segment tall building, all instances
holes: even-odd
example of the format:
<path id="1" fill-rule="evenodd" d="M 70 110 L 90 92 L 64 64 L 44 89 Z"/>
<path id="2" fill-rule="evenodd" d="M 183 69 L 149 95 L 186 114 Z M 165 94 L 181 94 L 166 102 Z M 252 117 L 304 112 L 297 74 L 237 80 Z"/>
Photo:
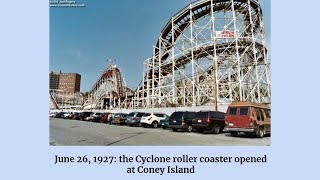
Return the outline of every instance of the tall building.
<path id="1" fill-rule="evenodd" d="M 59 72 L 50 72 L 49 75 L 49 80 L 50 84 L 49 88 L 51 89 L 55 89 L 55 90 L 59 89 L 59 82 L 61 71 Z"/>
<path id="2" fill-rule="evenodd" d="M 80 90 L 80 86 L 81 76 L 79 74 L 75 73 L 62 73 L 60 76 L 59 85 L 59 89 L 62 90 L 64 91 L 62 92 L 79 92 Z"/>
<path id="3" fill-rule="evenodd" d="M 58 89 L 64 91 L 62 92 L 71 93 L 80 92 L 80 89 L 81 75 L 80 75 L 76 73 L 61 73 L 61 71 L 59 72 L 51 72 L 50 75 L 50 89 Z"/>

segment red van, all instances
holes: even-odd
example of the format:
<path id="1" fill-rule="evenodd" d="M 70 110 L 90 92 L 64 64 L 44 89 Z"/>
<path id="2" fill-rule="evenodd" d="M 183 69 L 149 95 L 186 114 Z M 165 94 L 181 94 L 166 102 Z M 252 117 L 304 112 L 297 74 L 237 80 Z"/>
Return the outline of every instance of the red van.
<path id="1" fill-rule="evenodd" d="M 226 115 L 225 121 L 226 125 L 225 130 L 231 133 L 232 136 L 237 136 L 239 132 L 243 132 L 247 134 L 254 134 L 261 138 L 266 134 L 271 134 L 271 108 L 267 105 L 259 103 L 255 103 L 249 102 L 242 101 L 238 102 L 234 102 L 229 105 Z"/>

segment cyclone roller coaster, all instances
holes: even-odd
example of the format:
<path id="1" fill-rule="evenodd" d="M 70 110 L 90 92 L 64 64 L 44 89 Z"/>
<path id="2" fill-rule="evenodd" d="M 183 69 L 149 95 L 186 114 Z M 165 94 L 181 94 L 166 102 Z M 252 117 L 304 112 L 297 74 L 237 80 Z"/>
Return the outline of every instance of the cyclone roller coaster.
<path id="1" fill-rule="evenodd" d="M 156 43 L 153 47 L 152 57 L 144 61 L 143 65 L 144 73 L 143 79 L 135 90 L 126 87 L 121 71 L 114 65 L 109 66 L 93 87 L 84 101 L 83 106 L 123 108 L 145 108 L 178 107 L 213 105 L 217 111 L 219 104 L 228 104 L 234 101 L 249 101 L 270 104 L 271 98 L 270 63 L 268 57 L 262 10 L 258 0 L 197 0 L 184 8 L 172 17 L 162 30 Z"/>

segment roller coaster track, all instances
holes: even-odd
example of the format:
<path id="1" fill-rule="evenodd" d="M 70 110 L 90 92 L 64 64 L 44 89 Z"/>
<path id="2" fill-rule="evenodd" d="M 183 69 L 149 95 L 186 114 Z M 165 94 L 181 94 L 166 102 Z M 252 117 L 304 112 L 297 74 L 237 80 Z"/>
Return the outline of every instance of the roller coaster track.
<path id="1" fill-rule="evenodd" d="M 90 94 L 94 93 L 98 88 L 104 80 L 106 80 L 110 82 L 110 83 L 114 83 L 115 87 L 116 85 L 115 91 L 113 91 L 113 95 L 118 98 L 124 97 L 125 88 L 123 84 L 123 77 L 122 77 L 120 69 L 116 68 L 112 68 L 104 72 L 96 82 L 92 88 L 90 92 Z M 115 77 L 115 81 L 113 82 L 108 78 L 113 78 L 111 77 Z"/>
<path id="2" fill-rule="evenodd" d="M 198 58 L 200 58 L 213 54 L 214 49 L 214 45 L 211 45 L 207 46 L 199 47 L 197 50 L 193 51 L 194 55 Z M 181 56 L 175 60 L 175 68 L 177 69 L 189 63 L 190 63 L 192 54 L 191 55 L 191 50 L 187 55 Z M 218 54 L 223 52 L 227 50 L 231 51 L 235 49 L 235 42 L 231 42 L 233 43 L 228 43 L 220 44 L 216 46 L 216 53 Z M 162 68 L 161 75 L 165 76 L 171 73 L 172 71 L 172 63 L 167 63 L 162 66 Z M 253 43 L 252 42 L 244 41 L 240 44 L 244 45 L 240 48 L 239 49 L 240 53 L 246 51 L 248 46 Z M 256 43 L 257 46 L 261 48 L 265 48 L 262 44 L 258 43 Z M 157 79 L 159 75 L 160 74 L 156 70 L 154 75 Z M 262 62 L 264 57 L 260 57 L 257 62 Z M 149 71 L 149 78 L 152 78 L 153 73 Z M 212 70 L 212 67 L 208 69 L 208 72 L 211 68 Z M 210 54 L 207 53 L 209 52 Z"/>
<path id="3" fill-rule="evenodd" d="M 166 52 L 162 55 L 161 60 L 164 61 L 168 58 L 169 54 L 167 51 L 172 47 L 172 42 L 178 38 L 182 33 L 186 29 L 191 25 L 189 24 L 190 18 L 190 6 L 186 6 L 183 10 L 174 15 L 172 20 L 169 20 L 161 32 L 161 35 L 159 39 L 164 39 L 164 41 Z M 230 0 L 212 0 L 212 5 L 210 0 L 198 0 L 192 4 L 191 9 L 192 13 L 192 19 L 195 21 L 211 13 L 211 4 L 213 7 L 213 12 L 222 11 L 229 8 L 232 4 Z M 248 0 L 234 0 L 234 9 L 239 12 L 245 14 L 245 22 L 248 28 L 250 28 L 250 19 L 249 14 L 245 13 L 245 9 L 248 8 Z M 199 58 L 206 56 L 208 56 L 208 52 L 212 52 L 210 53 L 213 54 L 214 46 L 212 43 L 211 45 L 200 47 L 192 53 Z M 178 58 L 175 63 L 175 68 L 177 69 L 191 62 L 191 51 L 184 56 Z M 227 49 L 235 49 L 236 42 L 229 42 L 231 43 L 217 44 L 216 48 L 217 54 L 221 53 Z M 260 6 L 256 0 L 250 0 L 250 6 L 254 11 L 256 16 L 262 11 Z M 170 74 L 172 67 L 173 63 L 168 63 L 163 65 L 161 73 L 164 76 Z M 157 70 L 153 71 L 151 69 L 148 74 L 149 78 L 159 78 L 159 73 Z M 159 45 L 160 41 L 158 40 L 154 49 L 155 55 L 159 54 Z M 259 18 L 254 18 L 257 20 L 253 23 L 255 24 L 254 32 L 260 25 Z M 173 23 L 177 25 L 176 30 L 173 38 L 172 33 L 172 25 Z M 249 46 L 251 42 L 247 41 L 243 41 L 243 46 Z M 261 43 L 255 43 L 260 47 L 266 49 Z M 245 36 L 245 34 L 251 32 L 244 32 L 241 36 Z M 242 47 L 239 51 L 243 51 L 246 49 Z M 158 58 L 155 58 L 155 63 L 158 63 Z M 262 56 L 259 61 L 263 60 Z M 213 68 L 211 66 L 208 70 Z M 146 84 L 143 85 L 146 86 Z"/>
<path id="4" fill-rule="evenodd" d="M 116 108 L 120 108 L 121 104 L 123 106 L 127 104 L 123 103 L 125 101 L 127 102 L 132 97 L 134 92 L 130 88 L 126 87 L 122 74 L 120 69 L 114 66 L 110 66 L 101 74 L 99 78 L 94 85 L 88 95 L 83 106 L 84 106 L 84 108 L 88 107 L 101 108 L 105 108 L 105 105 L 108 104 L 108 106 Z"/>
<path id="5" fill-rule="evenodd" d="M 179 37 L 184 30 L 189 27 L 190 17 L 190 7 L 186 6 L 185 8 L 173 16 L 173 20 L 168 22 L 164 28 L 161 33 L 161 38 L 167 41 L 167 43 L 165 43 L 166 49 L 170 49 L 172 45 L 168 42 L 171 42 Z M 192 19 L 195 21 L 211 13 L 211 0 L 199 0 L 194 2 L 191 9 L 192 13 Z M 229 8 L 232 4 L 230 0 L 212 0 L 213 12 L 222 11 Z M 242 13 L 246 11 L 245 10 L 248 6 L 248 0 L 234 0 L 234 7 L 235 11 Z M 250 0 L 250 4 L 256 15 L 262 11 L 260 5 L 254 0 Z M 172 22 L 178 26 L 176 27 L 175 36 L 172 36 Z M 156 44 L 155 50 L 155 54 L 159 53 L 160 42 L 158 41 Z M 260 26 L 260 22 L 258 18 L 256 18 L 254 31 Z M 247 13 L 245 17 L 245 22 L 249 26 L 250 18 Z M 165 60 L 169 56 L 168 52 L 162 55 L 161 60 Z"/>
<path id="6" fill-rule="evenodd" d="M 141 108 L 168 107 L 168 102 L 180 106 L 201 105 L 213 99 L 216 105 L 218 101 L 224 102 L 226 99 L 230 102 L 236 100 L 246 100 L 262 102 L 269 101 L 264 98 L 270 97 L 270 88 L 271 84 L 268 79 L 267 54 L 268 51 L 266 47 L 263 33 L 264 29 L 262 19 L 262 10 L 259 4 L 258 0 L 197 0 L 184 8 L 171 18 L 162 30 L 153 50 L 153 54 L 152 58 L 145 61 L 145 75 L 135 92 L 126 87 L 120 69 L 114 67 L 106 70 L 94 85 L 89 93 L 89 97 L 91 97 L 91 104 L 105 102 L 105 99 L 110 99 L 119 103 L 113 107 L 136 107 Z M 230 37 L 217 37 L 216 31 L 224 32 L 224 30 L 235 34 Z M 202 36 L 205 40 L 197 37 L 206 27 L 210 32 L 210 37 Z M 187 48 L 178 46 L 184 43 L 183 37 L 189 40 Z M 195 25 L 202 20 L 210 22 L 205 25 Z M 215 28 L 215 21 L 223 24 L 219 27 Z M 193 29 L 205 27 L 195 34 Z M 209 62 L 209 65 L 201 65 L 201 61 L 205 62 Z M 179 76 L 180 72 L 188 72 Z M 174 53 L 176 48 L 179 53 Z M 193 40 L 197 40 L 195 45 Z M 223 17 L 219 17 L 222 13 Z"/>
<path id="7" fill-rule="evenodd" d="M 49 92 L 51 100 L 54 104 L 54 106 L 58 111 L 60 109 L 57 102 L 52 93 L 53 92 Z"/>
<path id="8" fill-rule="evenodd" d="M 139 85 L 136 91 L 137 104 L 141 103 L 149 107 L 162 106 L 162 99 L 166 101 L 170 98 L 172 103 L 176 103 L 174 99 L 189 98 L 186 96 L 192 96 L 192 105 L 203 103 L 199 101 L 195 102 L 200 93 L 207 98 L 211 99 L 213 88 L 216 94 L 214 98 L 217 103 L 219 97 L 231 101 L 235 100 L 268 101 L 264 98 L 270 98 L 270 88 L 271 84 L 269 78 L 267 56 L 268 51 L 265 45 L 265 40 L 261 5 L 257 0 L 198 0 L 187 6 L 172 17 L 164 27 L 153 50 L 153 57 L 145 61 L 146 69 L 144 78 Z M 197 40 L 198 34 L 194 34 L 193 28 L 204 26 L 194 24 L 198 21 L 206 20 L 210 18 L 209 23 L 205 24 L 211 24 L 211 37 L 203 37 L 207 41 Z M 182 92 L 180 86 L 174 83 L 183 81 L 175 79 L 175 72 L 190 71 L 190 63 L 192 67 L 191 79 L 184 74 L 183 77 L 188 79 L 189 85 L 187 83 Z M 206 59 L 213 64 L 208 67 L 201 66 L 199 70 L 195 70 L 195 66 L 199 68 L 198 60 Z M 184 37 L 189 40 L 190 47 L 179 49 L 180 47 L 176 45 L 182 42 Z M 217 37 L 216 31 L 221 32 L 225 30 L 234 34 L 230 37 Z M 224 26 L 222 29 L 216 29 L 214 23 L 222 19 Z M 223 86 L 229 86 L 227 89 L 229 94 L 225 95 L 227 91 L 219 89 Z M 200 90 L 206 86 L 212 90 Z M 178 88 L 180 89 L 179 95 L 182 97 L 176 97 Z M 178 54 L 174 53 L 176 48 L 178 48 Z M 218 17 L 222 13 L 224 17 Z M 196 38 L 196 45 L 193 43 Z M 230 14 L 226 17 L 226 12 Z M 193 77 L 197 75 L 197 80 Z M 207 79 L 207 81 L 201 81 Z"/>

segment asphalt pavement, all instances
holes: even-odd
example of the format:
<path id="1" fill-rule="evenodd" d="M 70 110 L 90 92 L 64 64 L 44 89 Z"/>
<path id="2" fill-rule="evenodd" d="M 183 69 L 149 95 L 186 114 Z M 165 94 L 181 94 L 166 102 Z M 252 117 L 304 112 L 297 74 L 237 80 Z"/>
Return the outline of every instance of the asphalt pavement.
<path id="1" fill-rule="evenodd" d="M 159 128 L 155 129 L 151 128 L 135 127 L 120 125 L 113 125 L 75 120 L 50 118 L 50 145 L 55 146 L 268 146 L 271 144 L 270 140 L 270 136 L 262 138 L 259 138 L 241 134 L 237 137 L 232 137 L 229 133 L 213 134 L 209 132 L 202 134 L 194 132 L 174 132 L 170 129 L 165 129 Z"/>

